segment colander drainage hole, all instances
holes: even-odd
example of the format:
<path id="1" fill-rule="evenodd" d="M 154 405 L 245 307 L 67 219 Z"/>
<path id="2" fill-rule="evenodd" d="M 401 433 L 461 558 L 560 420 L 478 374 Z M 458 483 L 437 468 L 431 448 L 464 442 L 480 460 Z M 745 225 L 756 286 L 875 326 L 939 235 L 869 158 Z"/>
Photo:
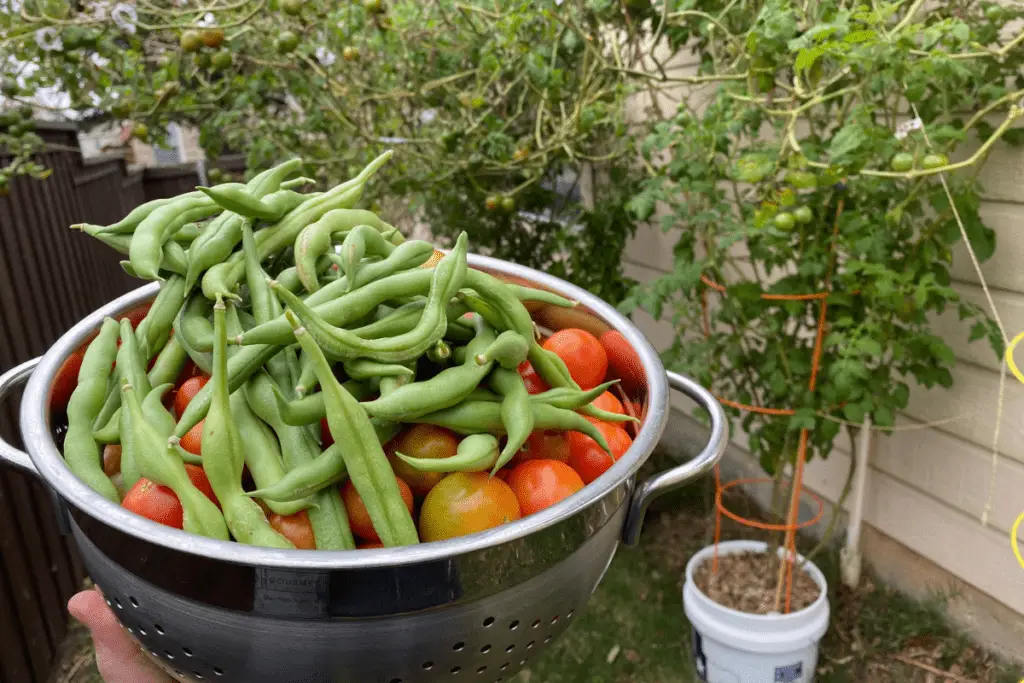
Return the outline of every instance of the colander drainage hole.
<path id="1" fill-rule="evenodd" d="M 526 645 L 526 649 L 531 649 L 534 647 L 535 643 L 535 641 L 531 641 Z"/>
<path id="2" fill-rule="evenodd" d="M 187 647 L 183 647 L 182 650 L 186 657 L 193 657 L 194 655 L 193 651 L 192 651 Z"/>
<path id="3" fill-rule="evenodd" d="M 165 650 L 164 652 L 164 656 L 169 660 L 174 660 L 175 658 L 174 654 L 170 653 L 170 652 Z"/>
<path id="4" fill-rule="evenodd" d="M 152 649 L 148 652 L 154 657 L 159 657 L 159 653 L 155 650 L 152 650 Z"/>
<path id="5" fill-rule="evenodd" d="M 139 608 L 139 603 L 137 599 L 133 596 L 130 596 L 129 599 L 130 604 L 135 608 Z"/>
<path id="6" fill-rule="evenodd" d="M 118 598 L 114 598 L 114 602 L 118 610 L 123 610 L 123 606 L 119 599 Z"/>
<path id="7" fill-rule="evenodd" d="M 175 670 L 175 674 L 180 677 L 184 677 L 184 675 L 185 675 L 183 671 L 176 669 Z"/>
<path id="8" fill-rule="evenodd" d="M 553 616 L 550 623 L 553 625 L 558 623 L 559 619 L 559 615 L 554 615 L 556 616 Z"/>
<path id="9" fill-rule="evenodd" d="M 492 645 L 488 644 L 483 646 L 480 650 L 481 654 L 486 654 L 491 650 L 491 646 Z"/>
<path id="10" fill-rule="evenodd" d="M 551 642 L 553 636 L 549 635 L 545 638 L 544 643 L 546 644 Z"/>
<path id="11" fill-rule="evenodd" d="M 513 620 L 509 625 L 509 630 L 516 630 L 519 626 L 520 622 L 517 620 Z"/>
<path id="12" fill-rule="evenodd" d="M 495 617 L 489 617 L 484 620 L 483 625 L 485 627 L 489 627 L 493 625 L 495 621 Z"/>
<path id="13" fill-rule="evenodd" d="M 454 666 L 450 671 L 451 674 L 456 675 L 461 672 L 461 667 L 459 666 Z"/>
<path id="14" fill-rule="evenodd" d="M 463 650 L 465 646 L 465 642 L 458 642 L 453 646 L 453 650 L 457 652 Z"/>
<path id="15" fill-rule="evenodd" d="M 156 632 L 160 635 L 165 635 L 165 632 L 161 625 L 157 624 L 154 624 L 154 628 Z"/>
<path id="16" fill-rule="evenodd" d="M 482 666 L 477 669 L 477 673 L 478 675 L 482 674 L 487 671 L 487 666 Z"/>
<path id="17" fill-rule="evenodd" d="M 431 670 L 435 664 L 431 661 L 427 661 L 422 664 L 422 668 L 425 670 Z"/>
<path id="18" fill-rule="evenodd" d="M 148 635 L 148 633 L 144 627 L 140 625 L 140 626 L 136 627 L 140 635 L 144 636 Z"/>
<path id="19" fill-rule="evenodd" d="M 512 653 L 515 649 L 515 645 L 513 644 L 506 647 L 505 652 L 508 653 Z"/>
<path id="20" fill-rule="evenodd" d="M 223 670 L 218 667 L 214 667 L 213 670 L 216 676 L 223 676 L 224 674 Z"/>
<path id="21" fill-rule="evenodd" d="M 541 623 L 541 619 L 536 619 L 531 625 L 531 627 L 535 629 L 539 627 Z"/>
<path id="22" fill-rule="evenodd" d="M 574 614 L 574 610 L 570 610 L 566 615 L 566 619 L 570 619 L 572 618 Z"/>
<path id="23" fill-rule="evenodd" d="M 510 664 L 509 662 L 504 662 L 499 668 L 500 671 L 504 671 L 508 668 Z"/>
<path id="24" fill-rule="evenodd" d="M 193 671 L 192 674 L 193 677 L 199 680 L 203 680 L 203 677 L 199 672 Z"/>

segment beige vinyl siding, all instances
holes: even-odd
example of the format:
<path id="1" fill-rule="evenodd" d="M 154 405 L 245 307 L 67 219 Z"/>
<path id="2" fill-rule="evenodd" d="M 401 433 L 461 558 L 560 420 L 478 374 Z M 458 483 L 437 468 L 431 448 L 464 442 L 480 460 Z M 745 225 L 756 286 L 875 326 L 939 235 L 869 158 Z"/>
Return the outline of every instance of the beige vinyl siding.
<path id="1" fill-rule="evenodd" d="M 1024 387 L 1011 377 L 1007 378 L 995 488 L 987 527 L 980 522 L 989 492 L 1000 362 L 984 339 L 968 344 L 969 327 L 959 321 L 954 310 L 937 317 L 935 331 L 946 339 L 958 358 L 952 390 L 914 388 L 907 411 L 897 419 L 900 427 L 961 416 L 940 426 L 875 436 L 864 516 L 870 525 L 1024 616 L 1024 573 L 1009 549 L 1009 529 L 1024 507 Z M 997 231 L 997 253 L 981 267 L 1009 336 L 1024 330 L 1024 207 L 1024 152 L 1001 145 L 995 148 L 981 177 L 986 200 L 981 211 L 987 225 Z M 623 256 L 627 275 L 645 282 L 673 268 L 672 249 L 684 224 L 665 234 L 657 226 L 644 228 L 629 242 Z M 829 460 L 812 462 L 807 471 L 807 487 L 833 502 L 839 495 L 850 463 L 849 445 L 842 436 Z M 963 245 L 955 247 L 953 269 L 954 287 L 968 300 L 988 308 L 978 278 Z M 658 349 L 670 345 L 674 334 L 671 326 L 641 311 L 633 318 Z M 734 442 L 745 446 L 745 434 L 735 434 Z M 679 399 L 673 405 L 686 410 L 686 401 Z M 692 74 L 692 65 L 680 70 Z"/>

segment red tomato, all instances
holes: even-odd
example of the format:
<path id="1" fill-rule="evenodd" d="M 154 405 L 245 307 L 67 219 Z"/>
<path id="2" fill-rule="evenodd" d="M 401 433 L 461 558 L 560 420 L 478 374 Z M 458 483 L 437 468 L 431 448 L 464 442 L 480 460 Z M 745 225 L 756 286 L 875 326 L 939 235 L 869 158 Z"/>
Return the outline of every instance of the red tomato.
<path id="1" fill-rule="evenodd" d="M 368 541 L 380 541 L 379 535 L 374 528 L 368 512 L 359 495 L 349 479 L 344 483 L 341 493 L 348 515 L 351 528 L 354 534 Z M 408 485 L 401 478 L 396 478 L 403 499 L 411 515 L 413 508 L 413 495 Z"/>
<path id="2" fill-rule="evenodd" d="M 566 365 L 573 380 L 584 390 L 590 389 L 603 382 L 608 369 L 608 358 L 605 349 L 594 335 L 584 330 L 572 328 L 558 331 L 543 343 L 543 348 L 557 354 Z"/>
<path id="3" fill-rule="evenodd" d="M 315 536 L 307 512 L 303 510 L 292 515 L 284 516 L 274 513 L 269 516 L 269 522 L 272 528 L 293 543 L 298 549 L 316 550 Z"/>
<path id="4" fill-rule="evenodd" d="M 176 415 L 180 417 L 196 394 L 204 387 L 210 378 L 201 376 L 187 379 L 177 390 L 174 401 L 174 410 Z"/>
<path id="5" fill-rule="evenodd" d="M 137 327 L 140 322 L 146 317 L 151 307 L 151 303 L 147 303 L 132 310 L 120 316 L 119 320 L 126 319 L 131 323 L 133 329 Z"/>
<path id="6" fill-rule="evenodd" d="M 202 466 L 185 463 L 185 468 L 190 480 L 194 486 L 204 494 L 210 500 L 219 506 L 219 502 Z"/>
<path id="7" fill-rule="evenodd" d="M 51 387 L 49 405 L 51 411 L 65 410 L 72 394 L 77 385 L 77 380 L 86 348 L 84 346 L 67 357 L 59 369 Z"/>
<path id="8" fill-rule="evenodd" d="M 119 473 L 121 469 L 121 462 L 122 450 L 120 444 L 109 444 L 104 446 L 102 458 L 104 472 L 108 477 L 112 477 Z"/>
<path id="9" fill-rule="evenodd" d="M 511 474 L 512 468 L 510 467 L 503 467 L 496 472 L 495 476 L 507 483 L 509 475 Z"/>
<path id="10" fill-rule="evenodd" d="M 357 545 L 357 549 L 378 549 L 385 548 L 383 544 L 379 542 L 365 542 Z"/>
<path id="11" fill-rule="evenodd" d="M 541 459 L 568 462 L 570 454 L 569 443 L 565 432 L 550 430 L 536 430 L 531 433 L 526 442 L 513 457 L 510 463 L 513 467 L 524 461 Z"/>
<path id="12" fill-rule="evenodd" d="M 529 394 L 537 394 L 545 392 L 550 388 L 535 370 L 529 361 L 525 361 L 518 366 L 518 371 L 526 386 Z"/>
<path id="13" fill-rule="evenodd" d="M 585 484 L 591 483 L 612 466 L 630 447 L 632 440 L 626 431 L 620 425 L 603 422 L 594 422 L 606 440 L 612 452 L 611 456 L 606 452 L 590 437 L 580 432 L 569 432 L 568 437 L 570 448 L 570 457 L 568 463 L 579 475 Z"/>
<path id="14" fill-rule="evenodd" d="M 183 510 L 179 500 L 170 488 L 159 486 L 145 478 L 141 478 L 127 493 L 122 503 L 123 507 L 137 514 L 162 524 L 179 529 L 183 529 Z"/>
<path id="15" fill-rule="evenodd" d="M 582 489 L 584 484 L 579 475 L 567 464 L 553 460 L 530 460 L 515 467 L 509 477 L 509 485 L 515 494 L 522 512 L 526 516 L 542 510 L 557 503 Z"/>
<path id="16" fill-rule="evenodd" d="M 620 379 L 623 389 L 629 394 L 633 394 L 647 387 L 642 364 L 636 352 L 621 333 L 615 330 L 611 330 L 601 335 L 600 342 L 606 352 L 608 363 L 608 369 L 610 376 Z"/>
<path id="17" fill-rule="evenodd" d="M 407 483 L 414 494 L 420 497 L 427 495 L 431 488 L 444 478 L 446 474 L 419 471 L 393 455 L 396 451 L 413 458 L 432 458 L 441 459 L 455 456 L 460 440 L 455 433 L 443 428 L 426 424 L 416 425 L 400 434 L 389 442 L 386 448 L 393 470 L 398 477 Z"/>
<path id="18" fill-rule="evenodd" d="M 201 455 L 202 436 L 204 419 L 190 429 L 180 441 L 180 446 L 190 453 L 197 455 Z"/>
<path id="19" fill-rule="evenodd" d="M 325 417 L 320 420 L 321 431 L 322 447 L 325 449 L 334 444 L 335 442 L 330 430 L 326 417 Z"/>
<path id="20" fill-rule="evenodd" d="M 604 411 L 619 414 L 626 414 L 622 402 L 610 392 L 606 391 L 591 403 L 594 407 Z"/>
<path id="21" fill-rule="evenodd" d="M 423 542 L 438 541 L 466 535 L 496 527 L 521 517 L 519 505 L 511 488 L 499 478 L 489 476 L 487 472 L 471 473 L 456 472 L 447 476 L 430 491 L 422 505 L 419 524 L 420 537 Z"/>

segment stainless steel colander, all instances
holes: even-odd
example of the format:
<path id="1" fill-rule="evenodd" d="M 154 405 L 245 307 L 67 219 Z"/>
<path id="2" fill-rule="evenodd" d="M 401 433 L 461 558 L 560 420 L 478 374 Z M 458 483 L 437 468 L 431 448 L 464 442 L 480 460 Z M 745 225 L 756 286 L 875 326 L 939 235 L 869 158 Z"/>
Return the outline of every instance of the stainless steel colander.
<path id="1" fill-rule="evenodd" d="M 154 297 L 156 284 L 140 288 L 95 311 L 64 335 L 46 354 L 0 375 L 0 398 L 27 379 L 20 412 L 21 431 L 28 454 L 0 441 L 0 458 L 41 478 L 55 497 L 63 528 L 73 534 L 88 572 L 105 595 L 122 624 L 161 665 L 179 679 L 233 683 L 432 683 L 440 681 L 506 682 L 572 624 L 602 578 L 619 543 L 636 544 L 649 501 L 704 474 L 719 460 L 728 440 L 725 415 L 712 395 L 689 379 L 665 371 L 654 349 L 632 323 L 598 298 L 559 279 L 528 268 L 485 257 L 470 256 L 471 267 L 558 293 L 581 303 L 575 310 L 544 308 L 532 312 L 547 327 L 580 326 L 595 332 L 617 329 L 636 351 L 646 385 L 640 388 L 645 416 L 631 448 L 604 475 L 575 495 L 539 513 L 492 530 L 452 540 L 404 548 L 340 552 L 280 551 L 202 538 L 137 517 L 92 491 L 66 468 L 53 435 L 60 417 L 49 414 L 49 391 L 59 366 L 101 323 Z M 692 398 L 711 415 L 711 438 L 695 459 L 636 485 L 635 475 L 660 438 L 668 417 L 668 386 Z"/>

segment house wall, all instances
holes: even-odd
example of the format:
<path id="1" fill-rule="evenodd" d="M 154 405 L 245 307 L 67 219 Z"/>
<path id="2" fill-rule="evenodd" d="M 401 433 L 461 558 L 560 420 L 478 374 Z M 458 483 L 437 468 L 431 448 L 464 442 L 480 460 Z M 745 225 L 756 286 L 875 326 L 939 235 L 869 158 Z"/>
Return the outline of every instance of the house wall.
<path id="1" fill-rule="evenodd" d="M 936 572 L 955 578 L 958 584 L 980 592 L 1006 609 L 1005 628 L 1016 636 L 1017 644 L 1024 638 L 1024 571 L 1010 551 L 1009 530 L 1024 508 L 1024 428 L 1019 417 L 1024 411 L 1024 387 L 1009 375 L 1007 379 L 997 467 L 993 478 L 991 453 L 1001 364 L 985 341 L 967 345 L 968 329 L 957 322 L 955 315 L 945 315 L 936 320 L 936 331 L 946 339 L 958 358 L 952 390 L 914 390 L 908 408 L 896 421 L 901 428 L 956 417 L 940 426 L 875 435 L 864 518 L 878 542 L 866 544 L 867 561 L 891 565 L 894 556 L 888 549 L 894 542 Z M 982 215 L 998 235 L 997 253 L 981 267 L 1007 331 L 1011 337 L 1024 329 L 1024 235 L 1019 228 L 1024 218 L 1021 189 L 1024 178 L 1024 153 L 997 145 L 981 177 L 985 199 Z M 655 226 L 641 229 L 624 251 L 626 274 L 643 282 L 661 276 L 672 267 L 672 248 L 683 225 L 665 234 Z M 839 496 L 850 462 L 850 446 L 842 436 L 829 460 L 811 462 L 806 473 L 806 486 L 832 502 Z M 964 247 L 957 248 L 952 269 L 956 289 L 966 298 L 984 304 L 983 292 Z M 633 317 L 659 350 L 668 347 L 674 334 L 671 326 L 642 312 Z M 697 104 L 709 93 L 709 85 L 658 98 L 670 110 L 682 96 Z M 735 434 L 732 458 L 750 461 L 744 433 Z M 640 120 L 651 100 L 646 95 L 633 101 L 633 115 Z M 992 482 L 995 488 L 987 526 L 980 522 Z M 695 73 L 694 61 L 682 59 L 674 67 L 675 73 Z M 913 584 L 916 570 L 908 559 L 904 576 Z M 685 399 L 679 399 L 678 409 L 687 410 Z"/>

